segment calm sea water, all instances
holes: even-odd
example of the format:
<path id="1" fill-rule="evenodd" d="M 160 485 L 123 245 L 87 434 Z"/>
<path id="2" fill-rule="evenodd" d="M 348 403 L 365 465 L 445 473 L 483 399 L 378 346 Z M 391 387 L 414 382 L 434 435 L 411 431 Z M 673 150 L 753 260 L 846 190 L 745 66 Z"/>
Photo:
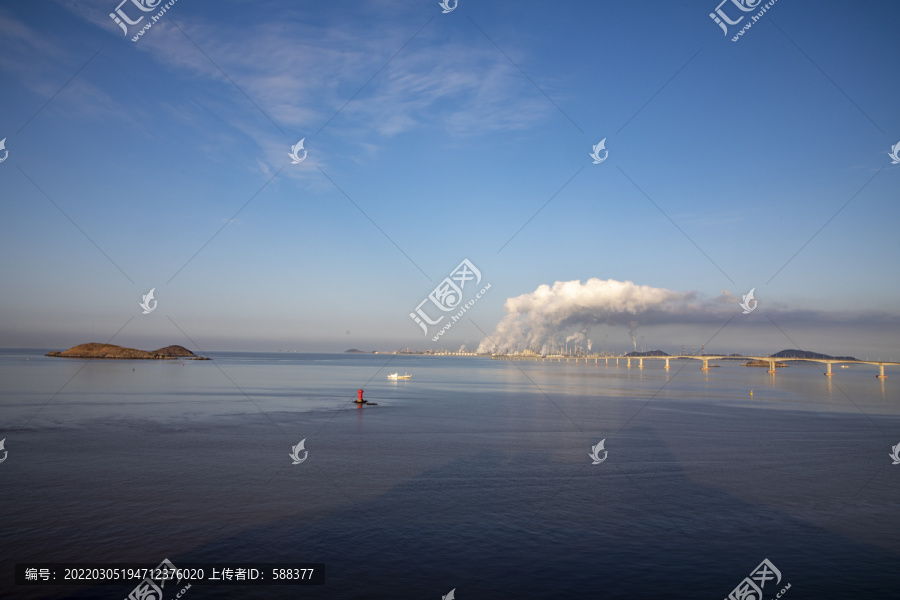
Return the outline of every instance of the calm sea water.
<path id="1" fill-rule="evenodd" d="M 900 371 L 878 381 L 872 367 L 839 368 L 830 382 L 816 366 L 792 365 L 775 375 L 727 361 L 704 375 L 696 362 L 674 361 L 668 372 L 652 361 L 644 369 L 560 363 L 515 363 L 478 358 L 364 355 L 215 353 L 212 361 L 87 361 L 45 358 L 40 351 L 0 351 L 0 439 L 6 438 L 7 461 L 0 463 L 0 597 L 124 599 L 134 586 L 24 588 L 13 584 L 13 563 L 28 561 L 63 562 L 324 562 L 327 584 L 313 587 L 192 587 L 182 598 L 441 598 L 453 589 L 458 600 L 509 598 L 724 598 L 766 557 L 782 572 L 782 582 L 765 586 L 766 600 L 790 583 L 785 598 L 900 598 L 900 467 L 887 456 L 900 439 Z M 288 453 L 302 438 L 309 453 L 305 463 L 293 465 Z M 609 458 L 595 466 L 587 454 L 603 438 Z M 360 409 L 350 402 L 360 387 L 378 405 Z M 412 373 L 412 380 L 388 382 L 388 372 Z"/>

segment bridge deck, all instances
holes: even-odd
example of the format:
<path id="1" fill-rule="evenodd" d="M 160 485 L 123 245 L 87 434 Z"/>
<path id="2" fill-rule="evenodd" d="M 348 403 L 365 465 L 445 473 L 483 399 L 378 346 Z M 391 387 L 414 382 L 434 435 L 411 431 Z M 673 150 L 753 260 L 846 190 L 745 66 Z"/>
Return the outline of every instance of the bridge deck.
<path id="1" fill-rule="evenodd" d="M 702 361 L 704 371 L 708 370 L 710 361 L 733 360 L 762 361 L 769 364 L 769 373 L 775 373 L 776 364 L 791 361 L 802 361 L 823 363 L 827 365 L 825 376 L 833 376 L 831 365 L 836 364 L 864 364 L 875 365 L 879 367 L 878 378 L 886 378 L 883 367 L 900 365 L 900 362 L 829 358 L 775 357 L 770 356 L 734 355 L 711 355 L 707 354 L 697 355 L 643 356 L 611 355 L 558 356 L 522 355 L 508 355 L 494 354 L 491 359 L 498 360 L 516 360 L 555 361 L 560 362 L 564 359 L 568 362 L 573 359 L 577 365 L 579 360 L 586 362 L 593 361 L 598 365 L 600 360 L 604 360 L 604 364 L 608 365 L 609 360 L 615 360 L 617 365 L 619 360 L 626 360 L 629 368 L 633 359 L 639 362 L 639 368 L 643 368 L 643 360 L 663 360 L 667 363 L 664 368 L 668 369 L 670 360 L 686 359 Z"/>

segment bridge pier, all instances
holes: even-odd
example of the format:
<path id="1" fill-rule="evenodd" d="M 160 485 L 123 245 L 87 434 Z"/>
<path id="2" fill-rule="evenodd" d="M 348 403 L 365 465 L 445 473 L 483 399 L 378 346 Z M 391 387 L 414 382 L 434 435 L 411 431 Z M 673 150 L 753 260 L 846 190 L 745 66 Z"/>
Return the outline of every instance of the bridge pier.
<path id="1" fill-rule="evenodd" d="M 825 374 L 827 377 L 831 377 L 833 375 L 832 370 L 832 363 L 828 362 L 825 364 L 827 365 L 827 369 Z"/>
<path id="2" fill-rule="evenodd" d="M 639 358 L 639 368 L 642 369 L 643 367 L 643 358 Z"/>
<path id="3" fill-rule="evenodd" d="M 884 365 L 882 364 L 880 365 L 879 366 L 879 374 L 875 377 L 882 379 L 887 378 L 887 377 L 884 373 Z"/>
<path id="4" fill-rule="evenodd" d="M 768 373 L 776 373 L 777 371 L 775 367 L 777 363 L 773 360 L 768 360 L 770 369 L 769 367 Z"/>
<path id="5" fill-rule="evenodd" d="M 631 368 L 631 358 L 627 358 L 627 368 Z"/>
<path id="6" fill-rule="evenodd" d="M 665 361 L 665 369 L 669 369 L 670 367 L 669 362 L 669 358 L 666 358 Z"/>
<path id="7" fill-rule="evenodd" d="M 709 369 L 708 363 L 708 359 L 704 359 L 706 358 L 702 359 L 703 365 L 701 370 L 706 373 Z"/>

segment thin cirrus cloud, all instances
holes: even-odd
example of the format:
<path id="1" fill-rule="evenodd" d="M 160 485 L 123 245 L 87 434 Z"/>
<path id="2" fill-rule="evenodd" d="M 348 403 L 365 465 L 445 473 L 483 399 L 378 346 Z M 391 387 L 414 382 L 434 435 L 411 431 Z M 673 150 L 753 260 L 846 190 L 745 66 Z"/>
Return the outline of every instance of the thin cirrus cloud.
<path id="1" fill-rule="evenodd" d="M 452 61 L 434 60 L 435 53 L 407 48 L 385 66 L 384 62 L 391 56 L 382 50 L 386 43 L 360 37 L 347 46 L 345 36 L 324 28 L 305 32 L 301 39 L 314 41 L 298 42 L 295 33 L 263 24 L 248 34 L 249 43 L 240 47 L 220 41 L 229 36 L 206 26 L 185 30 L 229 75 L 264 110 L 277 122 L 298 130 L 318 129 L 339 111 L 330 126 L 357 135 L 375 133 L 388 137 L 437 123 L 449 134 L 467 136 L 478 132 L 522 128 L 549 114 L 548 106 L 527 89 L 527 85 L 504 58 L 488 47 L 476 48 L 461 42 L 442 45 L 440 54 L 454 57 Z M 198 52 L 184 45 L 189 41 L 171 39 L 158 57 L 172 67 L 190 70 L 193 74 L 221 80 L 222 73 L 210 71 L 209 66 L 184 57 Z M 398 47 L 403 43 L 400 35 L 392 35 Z M 376 72 L 376 78 L 362 88 Z M 358 96 L 344 106 L 359 91 Z"/>
<path id="2" fill-rule="evenodd" d="M 80 45 L 77 50 L 67 47 L 63 41 L 42 33 L 4 11 L 0 9 L 0 71 L 10 77 L 20 86 L 39 99 L 34 106 L 39 108 L 48 100 L 61 92 L 64 83 L 65 102 L 46 106 L 47 110 L 61 112 L 70 116 L 76 113 L 80 118 L 96 120 L 121 119 L 134 121 L 132 112 L 125 110 L 107 93 L 85 78 L 72 78 L 73 73 L 84 66 L 99 49 Z M 34 116 L 34 111 L 29 108 L 29 114 L 22 114 L 23 124 L 25 119 Z"/>
<path id="3" fill-rule="evenodd" d="M 492 55 L 489 50 L 460 47 L 451 62 L 435 62 L 420 54 L 414 55 L 388 68 L 385 76 L 365 102 L 360 102 L 349 108 L 349 113 L 356 122 L 371 122 L 380 134 L 390 136 L 418 127 L 439 127 L 449 134 L 464 137 L 495 131 L 519 129 L 529 126 L 548 115 L 549 109 L 546 102 L 527 89 L 526 84 L 510 65 L 503 63 L 503 57 Z"/>
<path id="4" fill-rule="evenodd" d="M 128 45 L 150 54 L 161 66 L 211 84 L 238 85 L 279 127 L 296 131 L 316 131 L 338 112 L 342 112 L 328 127 L 350 130 L 350 136 L 377 134 L 388 137 L 426 126 L 442 128 L 448 134 L 462 136 L 525 127 L 549 115 L 550 109 L 509 61 L 485 40 L 475 36 L 437 41 L 432 23 L 404 47 L 422 23 L 418 19 L 371 21 L 380 13 L 345 16 L 339 27 L 281 20 L 250 25 L 221 18 L 198 20 L 197 15 L 173 14 L 160 20 L 136 45 L 127 39 Z M 119 37 L 120 32 L 106 15 L 108 7 L 101 1 L 86 5 L 67 1 L 62 4 L 72 12 Z M 234 124 L 248 119 L 246 99 L 241 99 Z M 209 89 L 210 95 L 222 92 L 218 86 Z"/>
<path id="5" fill-rule="evenodd" d="M 41 74 L 54 69 L 54 65 L 64 64 L 71 60 L 63 48 L 50 37 L 41 34 L 13 16 L 7 10 L 0 9 L 0 46 L 3 50 L 0 54 L 0 70 L 12 75 L 28 90 L 39 95 L 48 96 L 55 92 L 50 77 L 35 77 L 35 59 L 42 59 Z M 62 67 L 55 67 L 61 71 Z"/>

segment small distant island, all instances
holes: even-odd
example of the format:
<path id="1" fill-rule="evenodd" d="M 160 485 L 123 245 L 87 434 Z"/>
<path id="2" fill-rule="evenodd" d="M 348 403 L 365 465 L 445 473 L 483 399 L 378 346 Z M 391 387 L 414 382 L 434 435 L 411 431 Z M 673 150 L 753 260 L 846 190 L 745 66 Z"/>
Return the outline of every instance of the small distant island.
<path id="1" fill-rule="evenodd" d="M 368 353 L 368 352 L 353 348 L 354 349 L 349 349 L 343 352 L 346 353 Z"/>
<path id="2" fill-rule="evenodd" d="M 189 350 L 179 345 L 173 345 L 151 351 L 146 351 L 109 344 L 91 343 L 77 345 L 65 351 L 50 351 L 45 356 L 54 357 L 92 359 L 174 359 L 209 360 L 209 358 L 197 356 Z"/>
<path id="3" fill-rule="evenodd" d="M 857 361 L 857 358 L 850 356 L 832 356 L 820 353 L 796 349 L 786 349 L 771 355 L 774 358 L 798 358 L 821 359 L 830 359 L 846 361 Z"/>
<path id="4" fill-rule="evenodd" d="M 759 360 L 752 360 L 740 365 L 747 367 L 769 367 L 770 365 L 769 361 Z M 788 368 L 787 363 L 775 361 L 773 364 L 776 368 Z"/>
<path id="5" fill-rule="evenodd" d="M 795 349 L 786 349 L 770 355 L 773 358 L 819 359 L 845 361 L 856 361 L 857 359 L 851 356 L 840 356 L 836 357 L 825 354 L 810 351 Z M 742 366 L 751 367 L 768 367 L 770 363 L 764 360 L 752 360 L 742 364 Z M 786 368 L 789 366 L 785 363 L 776 361 L 773 363 L 776 368 Z"/>

